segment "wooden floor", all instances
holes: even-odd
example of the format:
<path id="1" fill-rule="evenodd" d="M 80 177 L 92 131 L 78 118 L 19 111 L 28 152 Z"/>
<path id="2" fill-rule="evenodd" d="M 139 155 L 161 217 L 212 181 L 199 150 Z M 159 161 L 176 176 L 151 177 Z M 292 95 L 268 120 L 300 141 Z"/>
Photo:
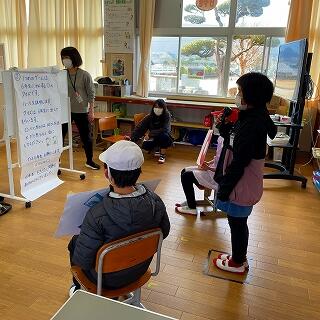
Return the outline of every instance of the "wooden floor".
<path id="1" fill-rule="evenodd" d="M 165 202 L 171 223 L 170 235 L 163 244 L 161 273 L 143 288 L 143 302 L 148 309 L 183 320 L 230 319 L 320 319 L 320 223 L 319 196 L 309 178 L 307 187 L 304 191 L 297 182 L 274 180 L 265 180 L 263 199 L 255 207 L 249 220 L 250 238 L 248 253 L 251 266 L 246 285 L 219 279 L 205 275 L 203 271 L 209 249 L 230 250 L 229 229 L 225 217 L 193 217 L 177 215 L 174 211 L 174 203 L 184 200 L 179 178 L 180 172 L 183 167 L 194 164 L 199 149 L 191 147 L 179 146 L 170 151 L 166 164 L 158 165 L 152 156 L 147 155 L 141 180 L 161 178 L 162 180 L 157 192 Z M 71 279 L 70 275 L 67 250 L 68 238 L 54 238 L 54 234 L 68 193 L 102 188 L 107 184 L 101 171 L 88 171 L 86 180 L 80 181 L 76 174 L 65 174 L 61 176 L 65 183 L 32 203 L 32 207 L 26 210 L 22 202 L 8 200 L 13 206 L 12 212 L 0 217 L 0 320 L 33 320 L 49 319 L 66 300 Z M 9 193 L 8 189 L 5 153 L 3 147 L 0 151 L 0 192 Z M 85 170 L 82 150 L 74 152 L 76 169 Z M 310 177 L 311 167 L 303 167 L 301 171 Z M 18 175 L 15 179 L 18 187 Z"/>

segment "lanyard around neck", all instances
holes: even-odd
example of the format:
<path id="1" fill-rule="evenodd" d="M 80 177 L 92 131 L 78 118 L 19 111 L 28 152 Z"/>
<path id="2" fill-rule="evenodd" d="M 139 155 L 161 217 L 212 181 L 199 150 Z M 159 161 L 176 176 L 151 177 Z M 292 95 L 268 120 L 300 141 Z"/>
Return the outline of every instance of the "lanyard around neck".
<path id="1" fill-rule="evenodd" d="M 77 69 L 75 74 L 75 78 L 73 83 L 72 81 L 69 70 L 68 71 L 68 75 L 72 86 L 75 92 L 77 92 L 76 87 L 76 81 L 78 69 Z"/>

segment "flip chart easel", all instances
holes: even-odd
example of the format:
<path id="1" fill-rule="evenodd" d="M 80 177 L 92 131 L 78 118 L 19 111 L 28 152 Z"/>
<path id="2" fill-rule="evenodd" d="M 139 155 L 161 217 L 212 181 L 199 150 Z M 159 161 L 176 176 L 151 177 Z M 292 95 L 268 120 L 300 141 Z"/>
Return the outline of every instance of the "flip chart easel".
<path id="1" fill-rule="evenodd" d="M 56 76 L 58 90 L 60 99 L 61 111 L 61 119 L 60 123 L 68 123 L 68 130 L 69 142 L 68 146 L 63 147 L 61 152 L 68 150 L 69 152 L 69 168 L 65 168 L 59 167 L 58 172 L 61 170 L 74 173 L 80 174 L 80 178 L 81 180 L 85 179 L 85 172 L 83 171 L 74 170 L 73 163 L 72 133 L 71 118 L 70 103 L 67 92 L 67 77 L 65 71 L 60 71 L 54 67 L 19 70 L 3 71 L 4 99 L 4 108 L 3 112 L 4 118 L 4 139 L 6 150 L 8 175 L 10 194 L 0 193 L 0 200 L 4 200 L 4 197 L 11 199 L 25 202 L 25 207 L 27 208 L 31 207 L 31 201 L 24 197 L 17 196 L 15 192 L 14 185 L 13 169 L 21 166 L 21 158 L 19 145 L 20 141 L 17 116 L 16 101 L 13 79 L 13 73 L 17 71 L 22 74 L 24 73 L 49 74 L 55 74 Z M 15 139 L 17 142 L 16 146 L 17 156 L 17 162 L 13 162 L 12 157 L 12 153 L 11 142 Z"/>
<path id="2" fill-rule="evenodd" d="M 79 171 L 74 169 L 73 160 L 73 155 L 72 136 L 72 126 L 71 113 L 70 100 L 68 97 L 68 109 L 67 107 L 68 113 L 68 121 L 62 123 L 68 123 L 68 145 L 62 148 L 62 152 L 68 150 L 69 162 L 69 168 L 59 167 L 58 174 L 59 176 L 62 170 L 63 171 L 70 172 L 72 173 L 76 173 L 80 174 L 80 179 L 83 180 L 85 179 L 85 174 L 87 173 L 83 171 Z"/>

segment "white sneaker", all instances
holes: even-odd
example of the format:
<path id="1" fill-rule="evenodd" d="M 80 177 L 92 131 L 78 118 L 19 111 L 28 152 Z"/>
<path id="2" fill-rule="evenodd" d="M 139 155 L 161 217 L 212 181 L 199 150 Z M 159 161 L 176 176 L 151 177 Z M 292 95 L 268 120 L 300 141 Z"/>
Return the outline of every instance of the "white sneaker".
<path id="1" fill-rule="evenodd" d="M 218 259 L 225 260 L 230 260 L 231 259 L 231 255 L 227 254 L 219 254 L 218 257 Z"/>
<path id="2" fill-rule="evenodd" d="M 166 160 L 165 155 L 160 154 L 162 155 L 159 156 L 158 163 L 160 164 L 164 164 L 165 162 L 165 158 Z"/>
<path id="3" fill-rule="evenodd" d="M 76 286 L 73 282 L 69 290 L 69 297 L 70 297 L 74 294 L 77 289 L 76 290 Z"/>
<path id="4" fill-rule="evenodd" d="M 227 254 L 219 254 L 218 257 L 218 259 L 223 260 L 229 260 L 233 257 L 231 255 Z M 249 268 L 249 264 L 247 259 L 243 264 L 243 265 L 247 271 Z"/>
<path id="5" fill-rule="evenodd" d="M 180 203 L 176 203 L 175 206 L 176 207 L 187 206 L 187 201 L 184 201 Z"/>
<path id="6" fill-rule="evenodd" d="M 227 260 L 217 259 L 213 259 L 213 262 L 216 267 L 222 270 L 238 274 L 242 275 L 246 273 L 248 270 L 245 266 L 244 264 L 240 266 L 233 266 L 229 265 L 230 260 L 226 259 Z"/>
<path id="7" fill-rule="evenodd" d="M 181 207 L 176 207 L 175 210 L 177 213 L 182 214 L 187 214 L 196 216 L 197 215 L 197 211 L 196 209 L 192 209 L 187 206 L 179 206 Z"/>

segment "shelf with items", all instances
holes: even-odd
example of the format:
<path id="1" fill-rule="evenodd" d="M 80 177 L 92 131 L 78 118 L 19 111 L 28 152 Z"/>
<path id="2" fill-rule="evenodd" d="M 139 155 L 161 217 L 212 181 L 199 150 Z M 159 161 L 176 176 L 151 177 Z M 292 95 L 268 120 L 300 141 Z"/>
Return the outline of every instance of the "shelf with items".
<path id="1" fill-rule="evenodd" d="M 270 148 L 279 148 L 283 149 L 281 157 L 280 153 L 280 159 L 275 161 L 270 162 L 270 161 L 265 162 L 265 167 L 266 167 L 278 170 L 278 172 L 264 174 L 264 179 L 279 179 L 292 180 L 301 182 L 301 187 L 306 189 L 307 179 L 305 177 L 295 173 L 295 167 L 296 155 L 298 148 L 300 132 L 304 125 L 297 123 L 289 123 L 273 122 L 278 127 L 283 127 L 286 132 L 282 132 L 283 137 L 283 141 L 281 141 L 282 136 L 278 141 L 276 139 L 275 141 L 268 139 L 267 144 Z M 290 112 L 294 113 L 295 108 L 299 109 L 299 107 L 303 109 L 303 105 L 292 102 L 290 106 Z M 284 139 L 285 136 L 288 139 Z"/>
<path id="2" fill-rule="evenodd" d="M 274 124 L 279 127 L 284 127 L 291 128 L 289 127 L 300 129 L 304 128 L 303 127 L 303 125 L 296 124 L 290 123 L 283 123 L 275 121 L 274 120 Z"/>
<path id="3" fill-rule="evenodd" d="M 320 148 L 314 148 L 316 147 L 312 148 L 312 153 L 314 158 L 316 159 L 320 159 Z"/>
<path id="4" fill-rule="evenodd" d="M 315 170 L 317 171 L 313 171 L 313 178 L 312 176 L 313 183 L 318 192 L 320 192 L 320 170 Z"/>
<path id="5" fill-rule="evenodd" d="M 189 128 L 200 129 L 204 129 L 208 130 L 209 128 L 199 123 L 185 122 L 171 122 L 171 126 L 174 127 L 180 127 Z"/>
<path id="6" fill-rule="evenodd" d="M 269 142 L 266 144 L 270 147 L 285 148 L 294 148 L 293 144 L 289 143 L 281 144 Z"/>
<path id="7" fill-rule="evenodd" d="M 312 154 L 314 158 L 315 165 L 317 168 L 317 170 L 313 171 L 313 175 L 312 180 L 315 187 L 318 192 L 320 192 L 320 143 L 319 139 L 320 135 L 320 129 L 317 129 L 316 132 L 315 139 L 315 143 L 313 148 L 312 149 Z M 320 113 L 320 108 L 319 106 L 317 120 L 317 125 L 319 125 Z"/>
<path id="8" fill-rule="evenodd" d="M 234 105 L 224 101 L 220 102 L 190 101 L 169 99 L 163 99 L 167 102 L 167 107 L 172 117 L 171 125 L 172 129 L 171 133 L 177 143 L 183 142 L 183 144 L 189 145 L 193 145 L 183 138 L 192 136 L 191 142 L 196 141 L 199 145 L 200 137 L 210 128 L 203 125 L 204 118 L 209 115 L 211 116 L 211 112 L 214 111 L 220 110 L 227 106 L 235 107 Z M 148 98 L 143 98 L 135 96 L 124 97 L 102 96 L 96 96 L 96 104 L 100 106 L 100 110 L 104 105 L 106 110 L 113 112 L 118 113 L 117 119 L 119 123 L 119 129 L 127 134 L 134 129 L 134 115 L 141 113 L 149 114 L 152 106 L 157 98 L 156 97 Z"/>
<path id="9" fill-rule="evenodd" d="M 205 126 L 200 123 L 184 122 L 171 122 L 171 126 L 174 127 L 183 127 L 187 128 L 204 129 L 209 129 L 209 128 Z M 118 122 L 119 121 L 134 122 L 134 119 L 130 117 L 117 117 Z"/>
<path id="10" fill-rule="evenodd" d="M 234 107 L 236 106 L 233 103 L 215 102 L 191 101 L 187 100 L 181 100 L 163 99 L 166 101 L 168 108 L 172 107 L 173 108 L 181 108 L 199 110 L 208 110 L 212 111 L 219 110 L 227 106 Z M 132 95 L 132 96 L 123 97 L 111 96 L 96 96 L 95 100 L 98 102 L 105 102 L 109 104 L 117 102 L 119 103 L 134 104 L 145 105 L 152 106 L 159 97 L 152 97 L 144 98 Z"/>
<path id="11" fill-rule="evenodd" d="M 269 147 L 288 148 L 292 148 L 294 147 L 292 143 L 289 142 L 291 137 L 284 132 L 277 132 L 276 137 L 273 139 L 271 140 L 268 136 L 267 139 L 267 144 Z"/>

